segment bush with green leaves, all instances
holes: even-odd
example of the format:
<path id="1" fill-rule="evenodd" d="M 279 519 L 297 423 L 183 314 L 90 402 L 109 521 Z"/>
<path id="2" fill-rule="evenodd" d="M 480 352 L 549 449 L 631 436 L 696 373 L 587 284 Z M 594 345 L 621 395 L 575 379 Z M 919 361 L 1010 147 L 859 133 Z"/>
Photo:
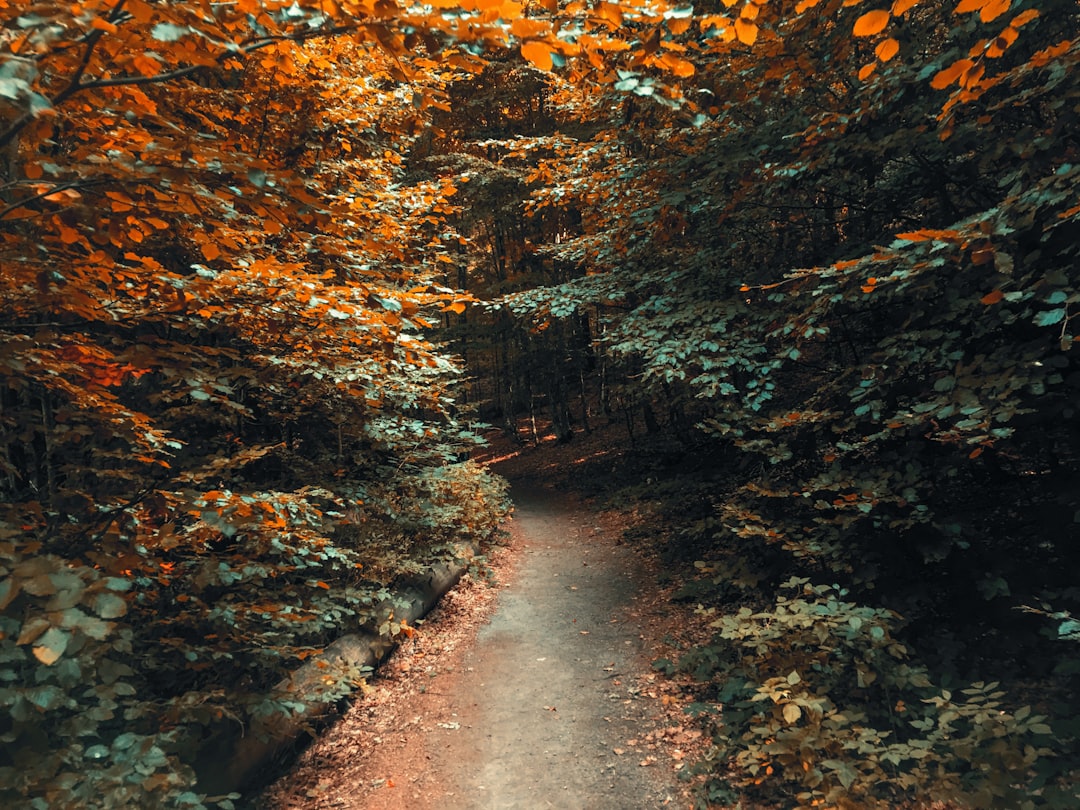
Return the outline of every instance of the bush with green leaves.
<path id="1" fill-rule="evenodd" d="M 377 605 L 391 596 L 394 583 L 460 553 L 458 543 L 477 545 L 495 536 L 509 511 L 505 483 L 477 463 L 469 462 L 409 468 L 367 487 L 382 494 L 365 503 L 355 499 L 355 483 L 346 496 L 312 486 L 300 492 L 215 490 L 203 494 L 185 530 L 191 538 L 162 559 L 137 550 L 124 563 L 124 572 L 110 577 L 100 566 L 10 542 L 0 543 L 0 703 L 6 717 L 0 724 L 0 799 L 6 808 L 196 808 L 214 804 L 229 808 L 233 798 L 198 795 L 191 763 L 211 730 L 267 715 L 304 713 L 307 703 L 334 701 L 354 688 L 365 672 L 329 672 L 314 694 L 277 693 L 272 687 L 292 668 L 343 633 L 370 627 L 378 632 Z M 382 622 L 387 635 L 403 630 L 397 622 Z"/>
<path id="2" fill-rule="evenodd" d="M 888 808 L 910 798 L 942 800 L 977 809 L 1059 807 L 1040 780 L 1038 765 L 1055 754 L 1046 718 L 1026 706 L 1011 709 L 997 683 L 976 683 L 955 692 L 934 686 L 925 668 L 910 663 L 910 650 L 893 635 L 903 621 L 892 611 L 861 606 L 846 599 L 847 592 L 838 586 L 813 585 L 806 578 L 791 578 L 769 610 L 754 611 L 747 607 L 723 616 L 715 608 L 701 609 L 716 632 L 713 677 L 722 708 L 709 761 L 732 759 L 740 768 L 742 787 L 765 786 L 784 795 L 797 807 Z M 699 650 L 682 663 L 702 675 Z"/>

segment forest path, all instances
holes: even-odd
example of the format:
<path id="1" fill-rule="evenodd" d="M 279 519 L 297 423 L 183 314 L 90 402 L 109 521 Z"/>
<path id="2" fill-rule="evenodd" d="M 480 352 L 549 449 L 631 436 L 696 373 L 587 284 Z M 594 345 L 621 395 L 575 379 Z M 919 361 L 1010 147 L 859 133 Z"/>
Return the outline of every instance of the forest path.
<path id="1" fill-rule="evenodd" d="M 502 810 L 552 807 L 561 810 L 633 810 L 687 805 L 676 783 L 678 728 L 671 728 L 657 676 L 650 671 L 652 641 L 639 619 L 657 612 L 654 579 L 643 571 L 640 556 L 621 542 L 611 519 L 551 490 L 514 486 L 515 516 L 510 525 L 512 539 L 496 569 L 498 588 L 467 584 L 464 596 L 455 590 L 413 639 L 403 645 L 375 682 L 375 692 L 359 702 L 302 756 L 300 762 L 261 798 L 259 808 L 349 808 L 353 810 Z"/>

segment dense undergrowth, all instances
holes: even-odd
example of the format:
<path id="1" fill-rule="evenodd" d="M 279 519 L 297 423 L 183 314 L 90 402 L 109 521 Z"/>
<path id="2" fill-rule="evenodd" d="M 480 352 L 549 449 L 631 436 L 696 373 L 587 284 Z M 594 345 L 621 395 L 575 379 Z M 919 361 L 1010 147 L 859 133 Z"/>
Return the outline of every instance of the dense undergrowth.
<path id="1" fill-rule="evenodd" d="M 410 629 L 375 607 L 393 598 L 395 584 L 463 554 L 463 542 L 478 547 L 494 533 L 507 513 L 504 484 L 471 461 L 396 474 L 388 469 L 378 485 L 366 484 L 362 501 L 350 489 L 304 486 L 298 491 L 270 490 L 233 480 L 233 490 L 201 494 L 202 517 L 191 517 L 186 534 L 214 531 L 217 542 L 179 542 L 163 556 L 137 547 L 114 564 L 93 549 L 82 559 L 49 544 L 1 549 L 5 576 L 2 658 L 5 676 L 0 698 L 10 715 L 4 729 L 5 757 L 0 773 L 4 806 L 37 808 L 230 806 L 233 796 L 208 797 L 200 791 L 192 767 L 210 736 L 280 714 L 304 717 L 309 703 L 334 702 L 355 689 L 368 673 L 329 666 L 313 692 L 297 693 L 282 677 L 342 634 L 362 630 L 392 638 Z M 281 525 L 271 532 L 263 528 L 265 503 L 280 509 Z"/>
<path id="2" fill-rule="evenodd" d="M 783 807 L 891 808 L 912 800 L 918 806 L 940 801 L 971 808 L 1075 807 L 1077 798 L 1076 676 L 1080 669 L 1080 652 L 1067 637 L 1070 617 L 1024 610 L 1025 596 L 1017 594 L 1003 624 L 1000 612 L 964 610 L 963 590 L 939 595 L 934 611 L 950 610 L 950 621 L 930 626 L 929 618 L 909 606 L 904 615 L 891 607 L 911 594 L 910 581 L 884 581 L 869 589 L 814 565 L 776 544 L 759 546 L 723 525 L 724 504 L 746 475 L 737 464 L 708 452 L 707 445 L 687 446 L 665 431 L 629 446 L 629 435 L 613 441 L 611 427 L 604 427 L 606 453 L 569 469 L 564 485 L 589 492 L 612 506 L 633 511 L 642 519 L 628 534 L 628 541 L 656 547 L 664 563 L 662 577 L 675 585 L 674 599 L 694 605 L 702 623 L 680 655 L 655 662 L 660 671 L 689 674 L 701 685 L 689 709 L 712 733 L 713 747 L 688 775 L 706 779 L 699 796 L 700 807 L 740 806 L 747 801 Z"/>

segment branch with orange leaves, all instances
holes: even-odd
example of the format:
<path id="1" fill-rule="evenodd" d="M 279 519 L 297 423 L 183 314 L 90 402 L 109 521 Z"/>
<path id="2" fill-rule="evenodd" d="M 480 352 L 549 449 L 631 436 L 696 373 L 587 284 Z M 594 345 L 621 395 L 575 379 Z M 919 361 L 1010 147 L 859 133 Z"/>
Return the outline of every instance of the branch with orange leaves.
<path id="1" fill-rule="evenodd" d="M 222 65 L 231 58 L 236 58 L 284 41 L 301 42 L 348 33 L 365 27 L 357 22 L 290 34 L 262 36 L 224 51 L 216 56 L 214 65 L 195 64 L 182 66 L 170 71 L 149 76 L 143 75 L 127 75 L 82 82 L 81 78 L 85 73 L 94 49 L 104 33 L 98 29 L 86 39 L 87 49 L 72 78 L 64 88 L 48 100 L 50 107 L 54 108 L 79 93 L 87 90 L 108 87 L 159 84 L 171 81 Z M 39 111 L 29 110 L 14 120 L 7 129 L 0 133 L 0 149 L 7 146 L 38 116 Z"/>

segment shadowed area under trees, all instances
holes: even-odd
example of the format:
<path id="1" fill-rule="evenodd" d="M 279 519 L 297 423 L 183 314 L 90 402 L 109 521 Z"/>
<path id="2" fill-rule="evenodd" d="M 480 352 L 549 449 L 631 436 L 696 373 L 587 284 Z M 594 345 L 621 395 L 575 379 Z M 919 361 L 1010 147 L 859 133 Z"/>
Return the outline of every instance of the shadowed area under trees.
<path id="1" fill-rule="evenodd" d="M 747 800 L 787 807 L 871 808 L 940 800 L 971 808 L 1076 807 L 1080 612 L 1080 369 L 1077 361 L 1079 10 L 1070 0 L 936 0 L 679 3 L 493 2 L 93 2 L 75 5 L 0 0 L 0 707 L 0 800 L 15 808 L 231 806 L 235 797 L 201 793 L 191 763 L 214 729 L 304 707 L 272 685 L 347 629 L 369 624 L 394 583 L 493 535 L 507 508 L 501 482 L 462 456 L 477 442 L 477 417 L 533 444 L 617 421 L 643 477 L 621 495 L 652 502 L 668 561 L 709 640 L 659 667 L 693 672 L 702 683 L 697 710 L 713 738 L 701 806 Z M 338 700 L 366 673 L 332 672 L 317 700 Z M 410 630 L 389 620 L 375 628 L 390 637 Z"/>
<path id="2" fill-rule="evenodd" d="M 599 420 L 622 422 L 652 483 L 633 492 L 659 505 L 671 565 L 693 562 L 697 572 L 684 589 L 716 637 L 666 667 L 694 671 L 707 685 L 704 703 L 723 709 L 715 727 L 713 799 L 734 799 L 734 787 L 799 806 L 892 807 L 905 796 L 975 807 L 1075 806 L 1067 774 L 1075 765 L 1076 639 L 1080 372 L 1075 339 L 1077 246 L 1075 5 L 897 3 L 888 10 L 843 18 L 835 8 L 771 23 L 751 49 L 736 41 L 717 59 L 709 20 L 668 17 L 654 52 L 693 61 L 693 77 L 680 87 L 692 103 L 670 104 L 648 71 L 621 71 L 614 86 L 589 84 L 557 71 L 548 82 L 544 119 L 522 117 L 500 142 L 468 116 L 445 113 L 442 163 L 470 171 L 467 233 L 477 234 L 469 268 L 470 291 L 494 303 L 453 326 L 474 376 L 469 391 L 484 417 L 513 426 L 519 441 L 537 442 L 536 418 L 564 442 Z M 535 85 L 480 81 L 475 91 L 496 94 L 508 111 L 534 109 Z"/>

